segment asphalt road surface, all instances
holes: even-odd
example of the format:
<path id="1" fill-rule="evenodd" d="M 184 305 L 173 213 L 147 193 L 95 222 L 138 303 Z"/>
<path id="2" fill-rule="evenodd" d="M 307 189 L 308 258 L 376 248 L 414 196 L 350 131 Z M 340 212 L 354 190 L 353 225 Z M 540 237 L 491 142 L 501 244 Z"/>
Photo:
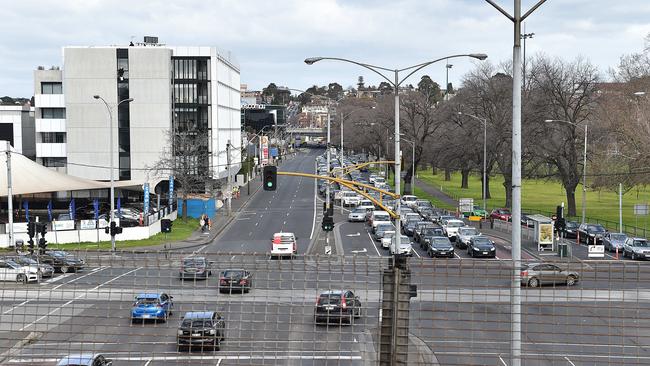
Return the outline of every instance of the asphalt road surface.
<path id="1" fill-rule="evenodd" d="M 389 267 L 389 254 L 370 238 L 365 223 L 346 223 L 347 214 L 336 208 L 336 230 L 329 235 L 336 255 L 326 256 L 319 244 L 326 235 L 319 230 L 321 201 L 315 197 L 315 183 L 312 179 L 280 176 L 276 192 L 259 191 L 214 242 L 187 253 L 120 253 L 115 257 L 105 253 L 83 253 L 89 265 L 83 272 L 56 276 L 39 284 L 0 283 L 0 364 L 54 365 L 65 354 L 77 352 L 101 353 L 114 360 L 114 365 L 377 365 L 378 327 L 381 321 L 382 271 Z M 560 265 L 579 271 L 582 277 L 576 286 L 555 285 L 522 290 L 522 349 L 525 365 L 623 365 L 650 364 L 650 270 L 645 262 L 619 261 L 564 261 Z M 498 259 L 471 259 L 461 250 L 455 259 L 429 259 L 419 246 L 409 262 L 412 283 L 418 285 L 418 295 L 410 302 L 409 364 L 416 364 L 418 353 L 428 354 L 430 362 L 420 364 L 463 365 L 510 365 L 510 254 L 508 241 L 495 236 Z M 176 333 L 181 317 L 186 311 L 218 310 L 226 318 L 226 339 L 219 351 L 176 352 Z M 363 316 L 351 325 L 314 325 L 313 306 L 319 291 L 344 288 L 353 290 L 363 303 Z M 173 313 L 167 322 L 130 323 L 129 315 L 135 294 L 161 291 L 173 296 Z M 217 292 L 218 271 L 228 268 L 245 268 L 254 273 L 254 289 L 248 294 L 221 294 Z M 182 257 L 203 254 L 213 261 L 213 276 L 206 280 L 182 281 L 177 276 Z M 298 257 L 292 260 L 269 260 L 270 237 L 278 231 L 293 232 L 299 237 Z M 279 170 L 314 173 L 314 157 L 324 150 L 312 150 L 283 164 Z"/>

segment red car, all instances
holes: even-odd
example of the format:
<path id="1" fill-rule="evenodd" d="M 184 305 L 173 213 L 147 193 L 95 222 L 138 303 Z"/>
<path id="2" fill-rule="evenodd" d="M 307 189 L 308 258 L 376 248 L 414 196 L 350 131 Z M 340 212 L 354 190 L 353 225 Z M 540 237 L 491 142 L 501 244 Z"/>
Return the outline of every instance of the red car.
<path id="1" fill-rule="evenodd" d="M 507 221 L 511 221 L 511 213 L 509 209 L 505 208 L 499 208 L 491 211 L 490 216 L 490 218 L 497 220 Z"/>

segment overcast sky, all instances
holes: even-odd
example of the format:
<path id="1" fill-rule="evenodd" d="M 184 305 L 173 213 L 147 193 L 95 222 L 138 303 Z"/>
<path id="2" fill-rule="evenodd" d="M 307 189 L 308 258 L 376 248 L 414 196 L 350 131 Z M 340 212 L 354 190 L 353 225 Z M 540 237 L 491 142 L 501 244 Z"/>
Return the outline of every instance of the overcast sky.
<path id="1" fill-rule="evenodd" d="M 323 85 L 336 80 L 345 87 L 355 85 L 358 76 L 363 74 L 367 85 L 380 83 L 379 77 L 357 66 L 336 62 L 322 62 L 308 67 L 302 62 L 308 56 L 326 56 L 347 58 L 391 68 L 407 66 L 457 53 L 485 52 L 492 62 L 501 62 L 512 58 L 513 24 L 483 0 L 165 0 L 158 1 L 140 0 L 121 1 L 96 0 L 22 0 L 2 2 L 3 20 L 0 24 L 0 95 L 30 97 L 33 93 L 33 70 L 38 66 L 62 65 L 61 46 L 127 44 L 132 38 L 141 42 L 143 35 L 158 36 L 161 43 L 172 45 L 214 45 L 232 52 L 241 65 L 241 82 L 249 85 L 249 89 L 260 89 L 269 83 L 302 89 L 314 84 Z M 526 20 L 526 32 L 536 34 L 527 44 L 527 56 L 539 53 L 571 59 L 580 55 L 589 59 L 605 73 L 609 67 L 616 66 L 621 55 L 642 51 L 644 38 L 650 31 L 650 0 L 549 0 Z M 457 85 L 463 74 L 472 68 L 472 61 L 456 59 L 449 75 L 450 81 Z M 443 63 L 427 67 L 424 71 L 442 86 L 445 82 L 445 68 Z M 511 13 L 514 0 L 495 0 Z M 524 10 L 530 8 L 537 0 L 522 0 Z M 420 74 L 407 82 L 417 84 Z"/>

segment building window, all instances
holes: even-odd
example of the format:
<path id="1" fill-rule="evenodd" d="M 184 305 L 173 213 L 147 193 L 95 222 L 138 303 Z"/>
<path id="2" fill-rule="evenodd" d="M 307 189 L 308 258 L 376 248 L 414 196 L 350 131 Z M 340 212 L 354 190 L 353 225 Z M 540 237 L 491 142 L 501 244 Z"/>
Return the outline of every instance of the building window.
<path id="1" fill-rule="evenodd" d="M 41 94 L 63 94 L 62 89 L 62 83 L 60 82 L 42 82 L 41 85 Z"/>
<path id="2" fill-rule="evenodd" d="M 41 135 L 41 142 L 44 143 L 66 143 L 66 133 L 64 132 L 42 132 Z"/>
<path id="3" fill-rule="evenodd" d="M 46 119 L 65 119 L 66 117 L 64 108 L 41 108 L 41 118 Z"/>
<path id="4" fill-rule="evenodd" d="M 65 167 L 66 165 L 66 161 L 67 159 L 63 157 L 44 157 L 43 159 L 42 157 L 43 165 L 43 166 L 48 167 Z"/>

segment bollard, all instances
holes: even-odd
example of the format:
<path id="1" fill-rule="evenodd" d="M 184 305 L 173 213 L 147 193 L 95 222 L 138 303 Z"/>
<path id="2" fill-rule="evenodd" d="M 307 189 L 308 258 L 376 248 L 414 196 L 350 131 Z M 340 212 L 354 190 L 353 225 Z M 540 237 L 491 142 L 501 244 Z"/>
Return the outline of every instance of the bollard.
<path id="1" fill-rule="evenodd" d="M 619 259 L 619 250 L 617 246 L 616 248 L 616 254 L 615 259 L 619 260 L 617 259 Z"/>

